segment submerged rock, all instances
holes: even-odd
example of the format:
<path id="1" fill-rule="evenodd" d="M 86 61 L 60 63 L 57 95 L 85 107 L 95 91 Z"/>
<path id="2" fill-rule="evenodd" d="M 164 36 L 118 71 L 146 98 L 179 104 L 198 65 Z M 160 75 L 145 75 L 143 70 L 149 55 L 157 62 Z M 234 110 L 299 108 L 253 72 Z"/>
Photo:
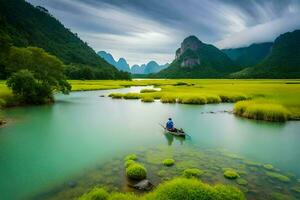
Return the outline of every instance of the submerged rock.
<path id="1" fill-rule="evenodd" d="M 132 187 L 139 190 L 149 191 L 153 188 L 153 184 L 147 179 L 145 179 L 133 185 L 129 185 Z"/>
<path id="2" fill-rule="evenodd" d="M 76 187 L 77 185 L 78 184 L 74 181 L 69 181 L 68 184 L 69 187 L 72 188 Z"/>

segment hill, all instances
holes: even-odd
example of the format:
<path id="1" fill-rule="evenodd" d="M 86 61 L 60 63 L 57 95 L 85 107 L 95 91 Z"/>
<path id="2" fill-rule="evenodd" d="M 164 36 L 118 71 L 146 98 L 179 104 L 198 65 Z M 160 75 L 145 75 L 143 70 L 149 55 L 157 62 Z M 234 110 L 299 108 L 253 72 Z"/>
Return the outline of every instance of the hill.
<path id="1" fill-rule="evenodd" d="M 100 51 L 96 53 L 98 54 L 98 55 L 110 64 L 114 66 L 120 71 L 130 72 L 130 68 L 128 63 L 127 62 L 124 58 L 120 58 L 117 62 L 111 54 L 104 51 Z"/>
<path id="2" fill-rule="evenodd" d="M 217 48 L 215 46 L 201 42 L 197 37 L 193 36 L 189 36 L 181 43 L 181 47 L 176 51 L 176 56 L 175 60 L 171 63 L 169 67 L 154 75 L 154 77 L 169 78 L 202 78 L 223 77 L 233 72 L 239 71 L 240 69 L 227 55 Z"/>
<path id="3" fill-rule="evenodd" d="M 270 52 L 265 59 L 255 66 L 253 67 L 247 68 L 237 73 L 233 73 L 230 77 L 237 78 L 300 78 L 300 30 L 294 30 L 296 31 L 286 33 L 281 35 L 275 39 L 274 43 Z"/>
<path id="4" fill-rule="evenodd" d="M 226 55 L 234 61 L 240 66 L 245 68 L 253 66 L 259 63 L 270 53 L 273 43 L 269 42 L 264 43 L 252 44 L 250 46 L 246 47 L 239 48 L 225 49 L 222 50 Z"/>
<path id="5" fill-rule="evenodd" d="M 33 46 L 42 48 L 49 53 L 56 56 L 66 64 L 77 64 L 79 67 L 83 65 L 97 68 L 98 72 L 103 74 L 104 78 L 117 78 L 125 76 L 112 66 L 102 59 L 84 42 L 75 34 L 66 28 L 45 9 L 39 6 L 35 7 L 29 3 L 28 3 L 23 0 L 0 0 L 0 34 L 9 36 L 14 46 L 21 47 Z"/>

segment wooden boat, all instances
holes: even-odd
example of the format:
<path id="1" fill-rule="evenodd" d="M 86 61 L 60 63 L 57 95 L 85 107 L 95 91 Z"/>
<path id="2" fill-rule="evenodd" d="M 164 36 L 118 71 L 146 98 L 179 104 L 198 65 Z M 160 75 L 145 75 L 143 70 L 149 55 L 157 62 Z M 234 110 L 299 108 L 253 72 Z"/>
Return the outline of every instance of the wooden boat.
<path id="1" fill-rule="evenodd" d="M 166 133 L 176 136 L 183 137 L 187 136 L 186 135 L 186 133 L 182 130 L 184 129 L 177 129 L 176 127 L 174 131 L 171 131 L 167 129 L 167 128 L 163 126 L 164 129 Z"/>

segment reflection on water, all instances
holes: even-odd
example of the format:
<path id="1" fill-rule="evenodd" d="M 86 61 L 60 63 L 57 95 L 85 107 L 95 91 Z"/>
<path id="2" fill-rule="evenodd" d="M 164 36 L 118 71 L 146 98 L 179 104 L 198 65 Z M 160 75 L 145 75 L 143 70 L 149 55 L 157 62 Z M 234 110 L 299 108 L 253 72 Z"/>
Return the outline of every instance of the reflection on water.
<path id="1" fill-rule="evenodd" d="M 116 90 L 81 92 L 75 92 L 67 96 L 57 95 L 57 103 L 51 105 L 8 109 L 4 112 L 9 118 L 18 119 L 15 123 L 0 129 L 0 199 L 6 200 L 23 199 L 54 190 L 60 190 L 61 186 L 82 175 L 82 184 L 77 183 L 84 189 L 96 183 L 115 185 L 116 189 L 124 189 L 124 181 L 119 181 L 124 173 L 122 159 L 127 153 L 138 152 L 140 147 L 144 147 L 145 162 L 149 170 L 149 175 L 157 184 L 161 179 L 150 173 L 157 174 L 161 169 L 161 159 L 169 156 L 173 156 L 170 150 L 155 150 L 159 146 L 163 146 L 176 152 L 181 150 L 186 152 L 175 158 L 183 161 L 175 166 L 182 166 L 185 160 L 191 164 L 196 163 L 204 168 L 223 168 L 222 157 L 208 154 L 203 161 L 199 158 L 203 155 L 199 149 L 192 154 L 188 148 L 192 146 L 203 149 L 226 149 L 232 154 L 237 154 L 249 160 L 264 164 L 271 164 L 282 173 L 286 175 L 290 172 L 296 176 L 291 180 L 294 181 L 300 176 L 300 151 L 299 147 L 300 133 L 300 122 L 274 123 L 258 122 L 237 117 L 228 113 L 217 112 L 232 109 L 232 104 L 222 104 L 197 106 L 189 105 L 153 103 L 143 103 L 138 100 L 113 100 L 107 97 L 98 97 L 102 95 L 107 95 L 112 92 L 137 92 L 144 87 L 135 87 Z M 183 128 L 191 137 L 184 140 L 171 136 L 163 135 L 161 127 L 157 124 L 165 123 L 170 115 L 174 119 L 176 126 Z M 249 173 L 248 182 L 255 182 L 257 175 L 261 176 L 264 172 L 259 170 L 259 174 Z M 160 173 L 178 175 L 179 171 L 166 170 Z M 111 167 L 103 168 L 111 162 L 115 162 L 116 170 L 111 170 Z M 285 194 L 290 194 L 290 188 L 279 185 Z M 221 179 L 223 173 L 219 171 L 211 172 Z M 100 173 L 91 173 L 96 167 L 102 169 Z M 117 176 L 105 179 L 110 173 Z M 95 181 L 87 181 L 89 176 Z M 246 167 L 247 171 L 255 168 Z M 200 159 L 193 161 L 192 157 Z M 212 115 L 211 111 L 218 113 Z M 186 157 L 185 154 L 194 156 Z M 75 191 L 79 192 L 77 186 Z"/>

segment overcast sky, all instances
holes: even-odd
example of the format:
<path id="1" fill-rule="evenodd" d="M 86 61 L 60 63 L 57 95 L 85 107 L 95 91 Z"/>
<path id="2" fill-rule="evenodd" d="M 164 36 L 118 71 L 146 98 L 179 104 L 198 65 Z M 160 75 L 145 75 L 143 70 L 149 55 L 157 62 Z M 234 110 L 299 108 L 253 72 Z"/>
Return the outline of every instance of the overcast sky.
<path id="1" fill-rule="evenodd" d="M 146 63 L 151 60 L 155 60 L 159 63 L 171 62 L 174 58 L 176 50 L 184 38 L 190 35 L 195 35 L 202 41 L 206 43 L 211 43 L 220 48 L 226 48 L 247 46 L 253 43 L 269 41 L 273 41 L 279 34 L 300 28 L 300 0 L 187 0 L 26 0 L 35 5 L 40 5 L 48 9 L 52 15 L 59 19 L 67 28 L 78 34 L 81 39 L 87 42 L 95 51 L 104 50 L 110 53 L 116 58 L 124 57 L 128 61 L 130 65 Z"/>

